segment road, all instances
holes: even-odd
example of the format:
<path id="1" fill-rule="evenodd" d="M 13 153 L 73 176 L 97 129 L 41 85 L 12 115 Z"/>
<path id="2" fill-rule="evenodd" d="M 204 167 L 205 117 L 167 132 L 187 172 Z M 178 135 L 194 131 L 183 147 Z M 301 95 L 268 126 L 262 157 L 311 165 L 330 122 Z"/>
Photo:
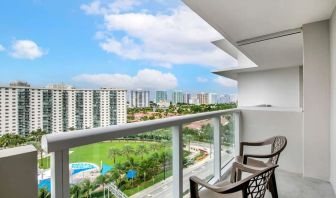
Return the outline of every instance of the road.
<path id="1" fill-rule="evenodd" d="M 189 189 L 189 177 L 193 175 L 195 175 L 203 179 L 213 174 L 213 167 L 214 169 L 213 161 L 213 157 L 211 160 L 208 156 L 207 158 L 201 161 L 201 162 L 191 166 L 185 169 L 183 169 L 183 189 L 184 191 L 188 189 Z M 173 197 L 172 192 L 172 187 L 173 181 L 171 176 L 164 181 L 158 183 L 130 197 L 133 198 L 145 198 L 152 197 L 169 198 Z M 222 157 L 222 161 L 227 161 L 232 158 L 228 155 L 227 154 L 223 154 Z"/>

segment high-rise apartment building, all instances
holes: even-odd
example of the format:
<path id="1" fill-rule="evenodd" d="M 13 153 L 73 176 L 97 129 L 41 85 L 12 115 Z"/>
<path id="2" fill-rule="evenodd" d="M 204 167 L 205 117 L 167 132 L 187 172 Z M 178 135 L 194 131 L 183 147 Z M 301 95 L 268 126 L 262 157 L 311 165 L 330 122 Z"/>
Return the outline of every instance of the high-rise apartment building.
<path id="1" fill-rule="evenodd" d="M 183 92 L 181 91 L 175 91 L 173 92 L 172 93 L 172 102 L 173 104 L 184 103 Z"/>
<path id="2" fill-rule="evenodd" d="M 57 86 L 46 88 L 34 88 L 27 86 L 21 86 L 21 84 L 12 84 L 12 86 L 4 86 L 0 87 L 0 134 L 9 133 L 15 133 L 24 135 L 38 129 L 43 129 L 49 133 L 67 131 L 72 128 L 77 129 L 82 129 L 113 125 L 127 123 L 127 112 L 126 99 L 127 91 L 120 89 L 101 89 L 97 90 L 81 89 L 76 89 Z"/>
<path id="3" fill-rule="evenodd" d="M 198 93 L 197 95 L 197 99 L 200 105 L 201 104 L 208 104 L 208 95 L 209 94 L 205 93 L 201 92 L 203 93 Z"/>
<path id="4" fill-rule="evenodd" d="M 188 104 L 189 104 L 189 102 L 191 98 L 191 94 L 189 93 L 184 93 L 183 98 L 183 103 Z"/>
<path id="5" fill-rule="evenodd" d="M 148 107 L 150 106 L 149 102 L 150 98 L 150 93 L 151 92 L 139 89 L 137 90 L 132 90 L 130 93 L 129 106 L 132 107 L 138 107 L 142 108 L 144 107 Z"/>
<path id="6" fill-rule="evenodd" d="M 199 101 L 197 97 L 198 96 L 191 96 L 191 98 L 189 100 L 189 104 L 199 105 Z"/>
<path id="7" fill-rule="evenodd" d="M 156 91 L 155 94 L 155 101 L 156 103 L 163 102 L 167 102 L 168 100 L 168 96 L 167 91 Z"/>
<path id="8" fill-rule="evenodd" d="M 218 95 L 215 93 L 210 93 L 206 94 L 208 95 L 208 104 L 218 104 Z"/>
<path id="9" fill-rule="evenodd" d="M 218 101 L 220 104 L 229 103 L 231 102 L 231 98 L 230 95 L 226 94 L 222 95 L 220 95 Z"/>

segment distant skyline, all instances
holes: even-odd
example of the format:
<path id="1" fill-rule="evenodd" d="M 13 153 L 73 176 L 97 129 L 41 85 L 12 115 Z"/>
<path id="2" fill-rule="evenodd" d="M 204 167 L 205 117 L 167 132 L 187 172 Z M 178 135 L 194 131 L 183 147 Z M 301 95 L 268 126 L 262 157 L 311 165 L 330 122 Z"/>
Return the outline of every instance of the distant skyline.
<path id="1" fill-rule="evenodd" d="M 219 49 L 212 45 L 211 41 L 222 38 L 221 35 L 195 14 L 180 1 L 176 0 L 165 1 L 159 0 L 93 0 L 61 1 L 30 0 L 15 2 L 8 0 L 3 0 L 0 16 L 3 20 L 0 24 L 0 84 L 7 85 L 12 81 L 19 80 L 27 81 L 33 86 L 43 87 L 48 84 L 59 83 L 71 84 L 79 88 L 95 88 L 104 87 L 134 89 L 140 88 L 148 90 L 183 90 L 191 93 L 204 92 L 214 92 L 220 94 L 229 94 L 236 93 L 236 82 L 213 74 L 210 71 L 236 66 L 236 61 Z"/>

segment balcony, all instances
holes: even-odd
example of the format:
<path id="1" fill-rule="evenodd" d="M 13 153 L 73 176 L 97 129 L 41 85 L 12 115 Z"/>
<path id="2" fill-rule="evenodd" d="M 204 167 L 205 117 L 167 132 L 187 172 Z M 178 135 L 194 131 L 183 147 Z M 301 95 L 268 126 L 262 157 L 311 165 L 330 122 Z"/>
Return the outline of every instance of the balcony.
<path id="1" fill-rule="evenodd" d="M 271 123 L 275 128 L 289 122 L 294 123 L 300 120 L 300 116 L 303 112 L 292 112 L 274 111 L 264 112 L 239 109 L 226 110 L 174 117 L 150 121 L 78 131 L 45 135 L 42 139 L 42 147 L 46 152 L 50 154 L 51 180 L 51 196 L 56 198 L 61 197 L 69 197 L 70 184 L 73 183 L 75 178 L 70 175 L 69 165 L 71 154 L 70 149 L 74 152 L 80 152 L 72 148 L 80 148 L 85 145 L 90 145 L 118 139 L 119 138 L 128 137 L 150 131 L 153 133 L 159 129 L 166 129 L 171 133 L 172 149 L 171 178 L 168 173 L 166 179 L 134 194 L 130 197 L 188 197 L 189 177 L 193 175 L 206 179 L 213 184 L 220 180 L 226 180 L 235 154 L 239 153 L 237 145 L 242 139 L 251 135 L 244 133 L 253 130 L 261 132 L 251 136 L 253 140 L 257 140 L 265 136 L 262 131 L 266 123 Z M 305 178 L 296 170 L 300 164 L 300 157 L 295 150 L 293 142 L 297 141 L 296 136 L 288 136 L 289 145 L 280 160 L 280 167 L 276 172 L 280 197 L 335 197 L 330 183 L 321 180 Z M 1 162 L 6 168 L 1 170 L 1 174 L 5 175 L 4 171 L 11 172 L 11 178 L 21 178 L 20 182 L 15 180 L 13 181 L 7 177 L 2 177 L 1 182 L 4 193 L 13 193 L 20 197 L 18 193 L 33 194 L 37 194 L 37 154 L 35 148 L 28 146 L 0 151 Z M 211 148 L 212 155 L 212 159 L 207 159 L 200 164 L 190 168 L 184 168 L 183 159 L 183 150 L 188 150 L 188 141 L 184 137 L 182 128 L 187 124 L 210 119 L 213 130 L 213 144 Z M 232 145 L 233 153 L 229 154 L 224 149 L 228 148 L 222 144 L 222 139 L 221 126 L 228 123 L 223 121 L 223 116 L 230 116 L 233 126 L 234 141 Z M 112 188 L 116 186 L 107 184 L 104 191 L 106 197 L 122 192 Z M 27 186 L 18 192 L 14 189 L 9 187 L 13 185 L 12 181 L 17 186 Z M 295 124 L 285 128 L 290 133 L 297 129 Z M 90 174 L 84 175 L 82 176 L 90 178 Z M 91 154 L 97 152 L 91 150 Z M 274 135 L 271 133 L 266 136 Z M 6 156 L 2 153 L 7 153 Z"/>
<path id="2" fill-rule="evenodd" d="M 238 154 L 238 142 L 243 141 L 254 141 L 277 135 L 286 136 L 288 144 L 279 161 L 279 167 L 276 171 L 279 193 L 280 197 L 327 197 L 335 197 L 336 181 L 336 94 L 335 90 L 336 84 L 336 0 L 330 0 L 284 0 L 280 1 L 210 0 L 182 0 L 194 11 L 221 34 L 223 38 L 212 43 L 237 60 L 238 66 L 221 70 L 213 73 L 238 81 L 238 108 L 224 111 L 217 111 L 107 127 L 47 135 L 42 138 L 42 148 L 50 157 L 51 196 L 54 198 L 69 197 L 71 184 L 76 183 L 77 178 L 72 175 L 75 166 L 69 171 L 69 163 L 75 162 L 72 153 L 80 153 L 84 157 L 96 154 L 96 147 L 82 151 L 81 147 L 96 144 L 126 144 L 130 137 L 139 137 L 142 133 L 160 134 L 165 133 L 170 134 L 166 146 L 158 148 L 154 145 L 151 150 L 164 150 L 163 161 L 160 167 L 162 182 L 159 177 L 148 178 L 143 170 L 141 176 L 148 186 L 137 186 L 132 193 L 127 192 L 115 187 L 115 182 L 111 181 L 104 186 L 105 197 L 113 194 L 123 198 L 128 193 L 135 197 L 171 197 L 175 198 L 188 197 L 189 186 L 188 179 L 191 175 L 196 175 L 212 184 L 222 180 L 226 180 L 233 162 L 233 157 Z M 0 189 L 1 197 L 35 197 L 37 193 L 37 167 L 38 160 L 36 149 L 31 146 L 0 151 Z M 192 123 L 201 121 L 211 124 L 205 142 L 187 138 L 184 128 Z M 95 156 L 96 165 L 86 163 L 86 168 L 97 169 L 93 174 L 84 172 L 80 174 L 83 178 L 98 176 L 104 164 L 101 156 Z M 198 156 L 204 159 L 186 168 L 185 153 L 193 155 L 192 150 L 201 148 L 206 155 Z M 127 185 L 133 186 L 133 179 L 138 170 L 131 168 L 118 174 L 129 179 Z M 230 133 L 233 137 L 232 141 L 223 141 L 222 126 L 232 124 Z M 248 153 L 264 153 L 266 148 L 257 149 L 249 148 Z M 138 152 L 137 158 L 143 158 L 145 152 Z M 123 158 L 130 158 L 127 153 L 119 154 Z M 228 120 L 227 116 L 233 119 Z"/>

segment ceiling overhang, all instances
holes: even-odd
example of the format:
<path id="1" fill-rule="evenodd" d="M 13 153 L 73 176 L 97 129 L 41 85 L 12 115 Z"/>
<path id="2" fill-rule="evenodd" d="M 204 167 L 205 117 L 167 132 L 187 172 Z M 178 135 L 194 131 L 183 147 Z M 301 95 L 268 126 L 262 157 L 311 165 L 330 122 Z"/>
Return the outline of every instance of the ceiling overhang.
<path id="1" fill-rule="evenodd" d="M 222 68 L 224 70 L 213 73 L 235 79 L 236 73 L 243 72 L 288 67 L 299 66 L 303 65 L 303 41 L 301 28 L 303 24 L 329 19 L 336 4 L 336 0 L 283 0 L 279 1 L 261 0 L 248 1 L 244 0 L 206 0 L 183 0 L 188 6 L 219 32 L 225 38 L 212 43 L 220 48 L 234 58 L 238 60 L 238 67 L 234 68 Z M 248 57 L 249 61 L 239 61 L 239 58 L 243 56 Z"/>

